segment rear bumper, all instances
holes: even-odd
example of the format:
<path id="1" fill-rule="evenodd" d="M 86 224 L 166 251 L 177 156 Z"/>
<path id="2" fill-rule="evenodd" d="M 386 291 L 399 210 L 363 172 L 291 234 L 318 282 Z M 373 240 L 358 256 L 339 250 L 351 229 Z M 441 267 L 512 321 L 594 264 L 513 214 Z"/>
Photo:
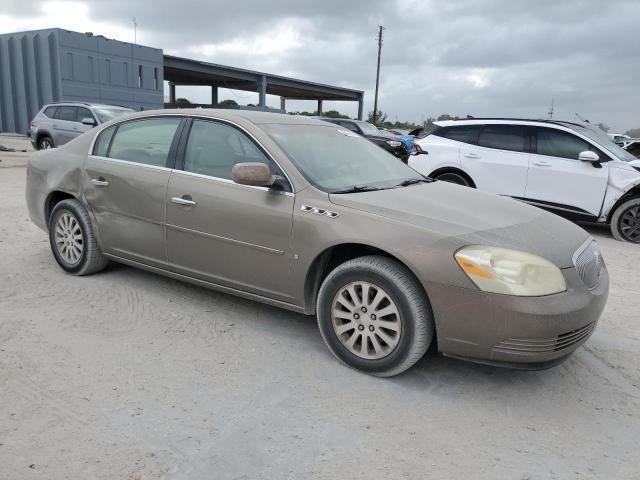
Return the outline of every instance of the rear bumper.
<path id="1" fill-rule="evenodd" d="M 568 288 L 564 293 L 540 297 L 518 297 L 490 294 L 477 290 L 431 285 L 428 290 L 434 313 L 438 338 L 438 349 L 444 354 L 479 362 L 522 368 L 548 368 L 564 360 L 590 337 L 603 310 L 608 296 L 609 282 L 607 270 L 603 268 L 598 285 L 590 291 L 584 284 L 574 268 L 563 270 Z"/>

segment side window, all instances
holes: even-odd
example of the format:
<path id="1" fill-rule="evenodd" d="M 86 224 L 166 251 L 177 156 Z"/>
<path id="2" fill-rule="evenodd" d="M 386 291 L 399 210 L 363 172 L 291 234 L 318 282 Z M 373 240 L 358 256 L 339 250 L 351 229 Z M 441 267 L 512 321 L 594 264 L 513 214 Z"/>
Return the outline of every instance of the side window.
<path id="1" fill-rule="evenodd" d="M 506 150 L 521 152 L 526 151 L 527 139 L 527 129 L 516 125 L 487 125 L 480 134 L 478 140 L 478 145 L 485 147 Z"/>
<path id="2" fill-rule="evenodd" d="M 537 128 L 537 152 L 538 154 L 578 160 L 579 153 L 587 150 L 591 150 L 595 151 L 603 158 L 602 154 L 594 148 L 587 142 L 574 135 L 563 131 L 547 128 Z"/>
<path id="3" fill-rule="evenodd" d="M 482 125 L 465 125 L 461 126 L 442 127 L 433 133 L 434 135 L 456 141 L 472 144 L 477 144 L 479 134 L 482 129 Z"/>
<path id="4" fill-rule="evenodd" d="M 356 133 L 360 133 L 358 127 L 354 124 L 351 122 L 344 122 L 342 121 L 338 124 Z"/>
<path id="5" fill-rule="evenodd" d="M 219 178 L 232 180 L 231 170 L 236 163 L 251 162 L 267 163 L 274 175 L 284 175 L 278 166 L 270 159 L 243 133 L 234 127 L 217 122 L 202 120 L 194 120 L 190 132 L 186 148 L 183 167 L 185 171 Z"/>
<path id="6" fill-rule="evenodd" d="M 94 117 L 90 110 L 86 108 L 82 107 L 78 107 L 77 110 L 76 121 L 81 123 L 84 118 L 90 118 L 94 119 Z"/>
<path id="7" fill-rule="evenodd" d="M 59 120 L 75 122 L 76 120 L 76 113 L 77 107 L 71 106 L 59 106 L 57 109 L 56 116 L 55 118 Z"/>
<path id="8" fill-rule="evenodd" d="M 155 118 L 133 121 L 120 124 L 111 143 L 111 147 L 108 153 L 108 157 L 116 159 L 129 161 L 148 165 L 165 167 L 172 142 L 181 119 L 173 117 L 171 118 Z"/>
<path id="9" fill-rule="evenodd" d="M 93 154 L 97 156 L 107 157 L 110 143 L 117 126 L 112 126 L 101 132 L 99 136 L 94 145 Z"/>
<path id="10" fill-rule="evenodd" d="M 44 110 L 43 114 L 47 117 L 53 119 L 54 117 L 55 119 L 56 111 L 58 107 L 54 106 L 49 106 Z"/>

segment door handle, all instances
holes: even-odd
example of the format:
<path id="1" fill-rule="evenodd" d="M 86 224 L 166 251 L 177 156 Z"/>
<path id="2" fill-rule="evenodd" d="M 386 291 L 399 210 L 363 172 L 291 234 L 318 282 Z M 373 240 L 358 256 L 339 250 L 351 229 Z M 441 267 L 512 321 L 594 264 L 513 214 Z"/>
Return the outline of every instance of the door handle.
<path id="1" fill-rule="evenodd" d="M 105 178 L 101 176 L 100 177 L 92 179 L 91 180 L 92 184 L 93 184 L 100 187 L 105 187 L 109 186 L 109 182 L 105 180 Z"/>
<path id="2" fill-rule="evenodd" d="M 542 160 L 539 160 L 534 162 L 534 165 L 539 166 L 546 167 L 550 167 L 552 166 L 550 162 Z"/>
<path id="3" fill-rule="evenodd" d="M 171 200 L 173 203 L 184 206 L 194 206 L 198 204 L 192 199 L 193 198 L 189 195 L 184 195 L 181 197 L 172 197 Z"/>
<path id="4" fill-rule="evenodd" d="M 480 158 L 480 155 L 476 153 L 466 153 L 465 152 L 464 157 L 469 158 Z"/>

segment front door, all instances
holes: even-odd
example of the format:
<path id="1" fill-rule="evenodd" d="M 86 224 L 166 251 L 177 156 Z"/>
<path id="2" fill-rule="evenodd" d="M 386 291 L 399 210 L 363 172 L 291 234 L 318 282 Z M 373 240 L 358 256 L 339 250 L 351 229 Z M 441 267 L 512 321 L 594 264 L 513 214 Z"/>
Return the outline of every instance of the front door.
<path id="1" fill-rule="evenodd" d="M 591 163 L 578 160 L 579 153 L 588 150 L 593 150 L 603 159 L 608 160 L 605 154 L 582 138 L 565 131 L 537 126 L 535 148 L 531 156 L 525 197 L 529 202 L 548 209 L 562 215 L 581 220 L 595 220 L 600 214 L 608 181 L 608 169 L 607 162 L 601 163 L 601 168 L 597 168 Z"/>
<path id="2" fill-rule="evenodd" d="M 99 234 L 105 253 L 154 266 L 166 267 L 165 216 L 165 201 L 168 181 L 171 171 L 167 166 L 177 146 L 176 133 L 182 119 L 175 117 L 157 117 L 126 122 L 104 130 L 97 139 L 93 153 L 87 159 L 85 167 L 84 195 L 97 220 Z"/>
<path id="3" fill-rule="evenodd" d="M 234 164 L 244 162 L 266 162 L 274 174 L 282 174 L 277 165 L 243 132 L 230 124 L 197 119 L 192 122 L 187 142 L 182 150 L 178 167 L 172 173 L 169 183 L 166 203 L 167 221 L 167 249 L 170 268 L 179 273 L 222 285 L 286 301 L 290 299 L 290 264 L 292 216 L 294 204 L 294 193 L 236 184 L 231 179 L 231 171 Z"/>

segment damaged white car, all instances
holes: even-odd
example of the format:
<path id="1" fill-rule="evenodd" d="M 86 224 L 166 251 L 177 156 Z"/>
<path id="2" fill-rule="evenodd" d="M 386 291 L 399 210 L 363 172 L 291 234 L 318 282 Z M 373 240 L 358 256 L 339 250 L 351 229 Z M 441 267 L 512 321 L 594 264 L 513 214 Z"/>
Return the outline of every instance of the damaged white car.
<path id="1" fill-rule="evenodd" d="M 604 132 L 588 125 L 569 122 L 519 119 L 486 119 L 472 118 L 467 120 L 437 122 L 437 127 L 424 138 L 417 139 L 408 164 L 417 171 L 430 177 L 512 197 L 576 221 L 596 222 L 610 225 L 614 238 L 640 244 L 640 160 L 611 141 Z"/>

